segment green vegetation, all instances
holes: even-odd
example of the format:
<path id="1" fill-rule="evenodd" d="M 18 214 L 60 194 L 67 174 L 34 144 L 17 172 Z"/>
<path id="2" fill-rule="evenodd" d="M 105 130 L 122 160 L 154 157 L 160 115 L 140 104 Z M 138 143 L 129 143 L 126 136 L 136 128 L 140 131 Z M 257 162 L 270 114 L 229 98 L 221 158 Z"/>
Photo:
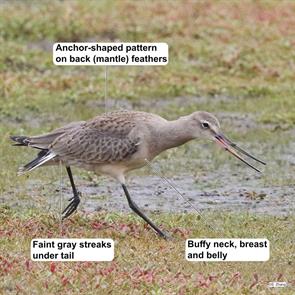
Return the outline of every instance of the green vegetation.
<path id="1" fill-rule="evenodd" d="M 250 215 L 221 214 L 217 213 L 206 214 L 202 219 L 219 230 L 210 231 L 202 220 L 191 214 L 180 214 L 176 215 L 164 214 L 151 216 L 160 224 L 173 235 L 173 239 L 168 242 L 157 237 L 154 232 L 140 222 L 132 215 L 124 215 L 112 213 L 102 213 L 89 216 L 76 215 L 61 226 L 58 219 L 51 215 L 34 212 L 20 213 L 10 209 L 1 208 L 1 251 L 0 268 L 2 276 L 1 289 L 7 293 L 12 290 L 21 294 L 70 294 L 74 293 L 85 294 L 257 294 L 265 294 L 268 282 L 273 281 L 283 281 L 294 282 L 294 244 L 287 238 L 294 235 L 294 217 L 284 218 L 259 217 Z M 268 262 L 260 263 L 239 263 L 235 262 L 207 263 L 195 263 L 187 262 L 184 258 L 184 240 L 189 237 L 225 237 L 270 237 L 271 246 L 271 257 Z M 30 262 L 30 238 L 49 237 L 59 237 L 92 238 L 97 236 L 115 239 L 115 259 L 112 263 L 76 262 L 71 263 L 49 262 Z M 294 290 L 291 285 L 284 294 L 291 294 Z"/>
<path id="2" fill-rule="evenodd" d="M 295 45 L 294 41 L 295 3 L 291 1 L 114 1 L 7 1 L 0 4 L 0 151 L 0 200 L 7 205 L 1 210 L 0 273 L 4 279 L 0 288 L 6 293 L 66 293 L 95 294 L 97 289 L 118 292 L 145 294 L 265 294 L 267 281 L 285 280 L 294 285 L 294 225 L 294 218 L 263 217 L 212 213 L 207 218 L 224 225 L 222 235 L 228 237 L 268 237 L 274 245 L 271 261 L 264 263 L 233 263 L 195 264 L 186 262 L 183 258 L 185 237 L 214 237 L 213 233 L 192 215 L 159 214 L 152 217 L 175 235 L 175 241 L 167 243 L 159 239 L 133 215 L 106 213 L 91 216 L 77 215 L 65 223 L 62 234 L 72 237 L 113 237 L 116 241 L 116 258 L 112 264 L 80 263 L 34 263 L 29 260 L 29 242 L 32 237 L 56 236 L 59 232 L 58 221 L 43 209 L 30 212 L 8 208 L 22 205 L 31 200 L 32 187 L 37 198 L 33 200 L 44 204 L 51 194 L 49 189 L 56 188 L 59 168 L 49 168 L 46 173 L 38 171 L 26 176 L 16 178 L 17 167 L 32 158 L 32 151 L 11 147 L 8 139 L 10 134 L 36 134 L 48 131 L 70 121 L 87 119 L 104 111 L 104 67 L 71 67 L 53 66 L 51 44 L 57 41 L 138 41 L 168 42 L 169 46 L 169 65 L 162 67 L 108 67 L 108 86 L 109 110 L 125 106 L 158 113 L 170 119 L 200 109 L 214 112 L 220 117 L 223 128 L 229 135 L 244 144 L 269 163 L 260 182 L 268 186 L 290 185 L 294 183 L 295 167 L 288 159 L 294 161 L 295 88 Z M 224 167 L 230 158 L 209 145 L 195 143 L 169 151 L 157 159 L 166 176 L 174 175 L 176 170 L 179 175 L 205 173 Z M 241 170 L 232 159 L 229 165 L 246 180 L 250 170 Z M 95 179 L 92 174 L 79 170 L 82 179 Z M 292 288 L 285 288 L 281 293 L 292 294 Z M 221 184 L 219 178 L 212 185 Z M 229 184 L 231 180 L 228 175 L 225 179 Z M 103 224 L 98 230 L 95 223 Z M 139 173 L 149 173 L 148 168 Z"/>
<path id="3" fill-rule="evenodd" d="M 168 98 L 176 96 L 201 95 L 212 97 L 213 102 L 215 95 L 233 96 L 240 99 L 238 103 L 232 103 L 225 107 L 230 111 L 241 110 L 258 113 L 260 121 L 280 123 L 285 122 L 290 124 L 295 122 L 294 91 L 294 45 L 292 25 L 294 21 L 295 4 L 287 1 L 267 1 L 256 4 L 250 1 L 232 4 L 221 1 L 217 3 L 205 1 L 194 3 L 187 2 L 182 4 L 153 1 L 146 3 L 131 1 L 71 1 L 71 3 L 55 1 L 41 1 L 3 3 L 0 14 L 1 60 L 1 67 L 4 84 L 2 96 L 6 103 L 1 106 L 2 114 L 16 118 L 18 113 L 42 111 L 52 115 L 52 110 L 58 107 L 70 108 L 67 104 L 77 102 L 68 119 L 76 118 L 82 105 L 91 100 L 98 100 L 104 98 L 103 85 L 103 69 L 94 67 L 55 67 L 51 61 L 51 47 L 46 51 L 42 50 L 49 41 L 114 41 L 118 40 L 147 41 L 159 40 L 168 43 L 170 47 L 170 61 L 168 66 L 164 67 L 129 68 L 115 67 L 110 68 L 109 89 L 109 96 L 115 98 L 126 98 L 134 101 L 144 98 L 155 97 Z M 84 113 L 84 118 L 92 114 Z"/>

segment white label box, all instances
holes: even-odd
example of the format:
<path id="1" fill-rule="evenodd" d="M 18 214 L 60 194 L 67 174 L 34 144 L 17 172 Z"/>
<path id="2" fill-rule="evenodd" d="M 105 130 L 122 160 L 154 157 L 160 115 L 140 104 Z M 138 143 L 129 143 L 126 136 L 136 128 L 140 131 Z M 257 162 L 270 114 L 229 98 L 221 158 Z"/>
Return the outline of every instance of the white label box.
<path id="1" fill-rule="evenodd" d="M 265 261 L 269 260 L 270 254 L 270 244 L 268 239 L 187 239 L 185 249 L 185 256 L 186 260 L 191 261 Z"/>
<path id="2" fill-rule="evenodd" d="M 114 241 L 111 239 L 68 239 L 64 238 L 60 239 L 42 239 L 40 238 L 31 240 L 31 259 L 34 261 L 112 261 L 114 258 Z"/>
<path id="3" fill-rule="evenodd" d="M 128 43 L 124 42 L 120 43 L 119 42 L 101 43 L 73 42 L 62 42 L 53 44 L 53 63 L 56 65 L 86 65 L 109 66 L 160 66 L 168 64 L 169 58 L 169 49 L 167 43 Z"/>

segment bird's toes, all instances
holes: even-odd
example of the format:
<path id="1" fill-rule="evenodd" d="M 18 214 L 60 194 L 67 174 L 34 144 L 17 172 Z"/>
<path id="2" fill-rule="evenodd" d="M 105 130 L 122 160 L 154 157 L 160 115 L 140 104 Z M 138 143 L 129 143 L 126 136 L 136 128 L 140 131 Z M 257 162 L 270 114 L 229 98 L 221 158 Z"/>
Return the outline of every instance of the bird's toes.
<path id="1" fill-rule="evenodd" d="M 82 198 L 82 193 L 79 191 L 77 191 L 76 195 L 75 195 L 67 200 L 69 201 L 73 201 L 74 199 L 78 201 L 79 200 L 80 201 L 81 196 Z"/>
<path id="2" fill-rule="evenodd" d="M 160 236 L 165 239 L 165 240 L 170 241 L 173 239 L 171 235 L 170 234 L 166 232 L 162 232 Z"/>
<path id="3" fill-rule="evenodd" d="M 75 211 L 76 211 L 77 208 L 80 202 L 80 200 L 81 199 L 77 198 L 74 197 L 69 200 L 71 201 L 68 205 L 63 211 L 62 214 L 62 219 L 64 219 L 68 217 Z"/>

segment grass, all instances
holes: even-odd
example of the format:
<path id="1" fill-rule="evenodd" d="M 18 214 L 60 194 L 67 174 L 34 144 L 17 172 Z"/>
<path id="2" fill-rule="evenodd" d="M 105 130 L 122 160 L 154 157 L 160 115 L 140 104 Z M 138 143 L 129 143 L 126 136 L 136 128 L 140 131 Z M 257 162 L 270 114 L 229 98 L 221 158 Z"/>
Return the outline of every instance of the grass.
<path id="1" fill-rule="evenodd" d="M 62 67 L 53 65 L 50 44 L 59 41 L 110 41 L 167 42 L 169 46 L 169 64 L 164 67 L 108 67 L 108 98 L 114 105 L 110 110 L 126 105 L 131 108 L 154 112 L 171 119 L 199 109 L 211 111 L 222 118 L 223 129 L 232 137 L 246 144 L 269 163 L 259 182 L 269 186 L 289 186 L 294 184 L 294 159 L 293 150 L 295 117 L 294 48 L 295 3 L 291 1 L 166 1 L 55 1 L 7 1 L 0 4 L 0 150 L 0 191 L 2 206 L 0 232 L 2 290 L 6 293 L 69 293 L 94 294 L 101 292 L 144 294 L 263 294 L 272 293 L 266 287 L 268 281 L 279 280 L 294 283 L 294 262 L 294 239 L 294 217 L 281 217 L 211 213 L 206 218 L 214 223 L 218 221 L 223 227 L 223 237 L 268 237 L 275 248 L 268 263 L 189 263 L 184 260 L 184 238 L 189 237 L 212 237 L 218 233 L 213 233 L 192 215 L 157 214 L 152 217 L 175 235 L 174 242 L 165 242 L 159 239 L 134 216 L 107 212 L 94 215 L 78 215 L 66 222 L 61 232 L 57 219 L 42 208 L 20 210 L 31 198 L 32 189 L 41 204 L 50 194 L 47 187 L 55 185 L 59 170 L 51 167 L 46 173 L 37 171 L 28 176 L 16 178 L 17 167 L 32 158 L 31 151 L 12 148 L 8 139 L 10 134 L 36 134 L 48 131 L 70 121 L 87 119 L 104 111 L 104 67 Z M 77 237 L 111 237 L 116 240 L 116 258 L 113 263 L 34 263 L 29 260 L 29 242 L 32 237 L 57 236 Z M 217 170 L 224 174 L 203 187 L 222 185 L 232 180 L 225 165 L 229 158 L 205 143 L 191 144 L 169 151 L 158 158 L 158 164 L 167 176 L 204 173 Z M 248 170 L 241 170 L 233 160 L 229 167 L 241 174 L 241 179 L 247 185 Z M 95 179 L 91 173 L 79 171 L 80 178 Z M 237 118 L 227 120 L 230 115 L 245 116 L 240 122 Z M 285 294 L 292 294 L 292 287 L 279 290 Z M 145 169 L 138 173 L 146 175 L 150 169 Z"/>
<path id="2" fill-rule="evenodd" d="M 128 68 L 114 67 L 110 68 L 109 96 L 114 98 L 123 97 L 133 101 L 143 97 L 167 97 L 183 95 L 226 95 L 244 98 L 242 104 L 227 106 L 232 110 L 242 107 L 247 112 L 263 113 L 258 115 L 263 122 L 285 123 L 294 124 L 294 87 L 292 82 L 294 75 L 292 61 L 294 57 L 294 47 L 291 28 L 293 22 L 294 4 L 287 1 L 283 2 L 269 1 L 254 4 L 249 1 L 232 4 L 203 2 L 193 3 L 188 1 L 184 4 L 156 2 L 145 3 L 132 1 L 113 2 L 103 1 L 86 3 L 82 1 L 72 1 L 71 4 L 54 1 L 46 4 L 26 3 L 5 4 L 0 15 L 1 37 L 3 41 L 1 61 L 4 78 L 4 97 L 10 102 L 2 106 L 2 112 L 16 116 L 17 109 L 30 97 L 29 105 L 42 110 L 47 107 L 50 93 L 50 105 L 64 105 L 72 102 L 103 98 L 103 68 L 57 67 L 52 64 L 50 51 L 41 51 L 43 40 L 56 41 L 82 41 L 90 38 L 97 41 L 108 40 L 126 40 L 139 41 L 143 39 L 147 41 L 160 40 L 170 45 L 170 64 L 165 67 Z"/>
<path id="3" fill-rule="evenodd" d="M 74 293 L 85 294 L 100 294 L 104 289 L 106 293 L 119 294 L 251 294 L 267 294 L 267 284 L 271 281 L 287 281 L 289 286 L 286 294 L 291 294 L 295 287 L 294 274 L 294 243 L 287 238 L 294 235 L 294 217 L 284 218 L 243 214 L 239 215 L 215 213 L 207 214 L 200 220 L 195 214 L 164 214 L 152 216 L 155 221 L 172 234 L 173 240 L 167 242 L 157 237 L 154 232 L 132 215 L 123 215 L 115 213 L 101 213 L 88 216 L 77 214 L 61 227 L 58 219 L 52 215 L 31 211 L 23 213 L 2 207 L 1 212 L 1 250 L 6 255 L 1 254 L 0 267 L 2 276 L 1 289 L 6 293 L 10 291 L 26 294 L 33 285 L 32 294 Z M 269 261 L 261 263 L 241 263 L 237 262 L 207 263 L 195 263 L 187 262 L 184 258 L 184 242 L 186 238 L 193 237 L 245 237 L 269 237 L 271 245 L 271 257 Z M 32 238 L 47 237 L 59 237 L 92 238 L 97 236 L 115 239 L 115 260 L 110 263 L 81 262 L 75 263 L 43 262 L 30 262 L 30 242 Z M 202 220 L 215 227 L 218 219 L 218 230 L 211 231 Z"/>

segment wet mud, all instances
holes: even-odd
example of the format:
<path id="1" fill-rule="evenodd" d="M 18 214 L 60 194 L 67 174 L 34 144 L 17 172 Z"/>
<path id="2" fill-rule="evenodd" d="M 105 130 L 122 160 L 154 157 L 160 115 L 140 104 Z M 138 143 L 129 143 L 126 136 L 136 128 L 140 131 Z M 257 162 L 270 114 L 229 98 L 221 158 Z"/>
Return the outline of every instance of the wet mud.
<path id="1" fill-rule="evenodd" d="M 210 186 L 210 182 L 216 177 L 222 178 L 218 172 L 210 173 L 210 177 L 203 177 L 199 179 L 189 175 L 181 175 L 166 178 L 174 186 L 172 187 L 168 184 L 165 179 L 157 175 L 143 176 L 133 176 L 128 181 L 128 189 L 135 202 L 145 211 L 158 212 L 182 213 L 189 212 L 198 213 L 206 211 L 243 212 L 261 214 L 282 216 L 295 214 L 295 206 L 294 197 L 295 185 L 271 186 L 263 185 L 260 180 L 253 177 L 242 183 L 236 175 L 230 175 L 224 178 L 221 184 Z M 114 212 L 131 212 L 121 186 L 114 180 L 103 177 L 96 183 L 79 179 L 77 182 L 77 186 L 82 195 L 79 210 L 88 213 L 103 210 Z M 71 188 L 66 178 L 64 178 L 61 186 L 59 182 L 53 184 L 31 183 L 21 191 L 25 192 L 31 196 L 24 199 L 14 199 L 12 191 L 9 200 L 7 195 L 1 198 L 1 203 L 8 203 L 13 206 L 29 208 L 33 208 L 38 207 L 43 210 L 49 210 L 57 214 L 62 208 L 66 207 L 68 201 L 72 196 Z M 210 188 L 204 186 L 205 181 L 209 182 Z"/>
<path id="2" fill-rule="evenodd" d="M 294 200 L 294 185 L 287 186 L 269 187 L 258 186 L 256 181 L 252 181 L 244 183 L 236 182 L 237 179 L 228 180 L 228 183 L 221 186 L 209 189 L 200 189 L 198 184 L 194 178 L 188 175 L 171 178 L 169 180 L 180 194 L 163 179 L 157 176 L 149 176 L 135 177 L 129 180 L 129 187 L 130 193 L 136 202 L 140 207 L 149 211 L 168 212 L 194 212 L 196 207 L 197 211 L 216 210 L 231 211 L 235 212 L 239 211 L 264 214 L 277 215 L 284 215 L 295 214 Z M 125 212 L 130 211 L 127 201 L 119 184 L 110 180 L 106 180 L 104 184 L 95 186 L 84 184 L 80 189 L 83 195 L 82 208 L 88 212 L 104 209 L 111 211 L 118 211 Z M 66 189 L 65 194 L 70 198 L 71 192 Z"/>

